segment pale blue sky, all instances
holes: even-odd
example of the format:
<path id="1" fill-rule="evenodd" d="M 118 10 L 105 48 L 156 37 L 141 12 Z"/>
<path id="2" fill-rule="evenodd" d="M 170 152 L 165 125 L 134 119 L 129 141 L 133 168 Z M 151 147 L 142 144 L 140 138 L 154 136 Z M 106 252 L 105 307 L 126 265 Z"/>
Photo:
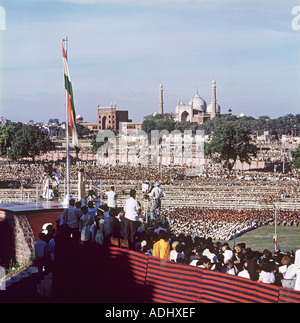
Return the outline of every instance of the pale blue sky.
<path id="1" fill-rule="evenodd" d="M 97 122 L 97 103 L 104 107 L 116 102 L 118 109 L 128 109 L 130 117 L 135 121 L 142 121 L 143 117 L 158 110 L 158 89 L 161 82 L 164 87 L 164 112 L 174 112 L 179 98 L 186 104 L 197 92 L 209 104 L 211 100 L 211 82 L 214 78 L 217 83 L 217 99 L 224 114 L 230 107 L 236 115 L 243 113 L 254 116 L 267 115 L 273 118 L 289 113 L 300 114 L 300 31 L 293 30 L 291 23 L 295 16 L 291 14 L 293 8 L 300 5 L 300 0 L 115 0 L 0 0 L 0 5 L 6 9 L 6 31 L 0 31 L 0 115 L 16 121 L 47 121 L 51 118 L 58 118 L 64 122 L 64 94 L 61 40 L 67 35 L 69 39 L 69 67 L 74 91 L 76 112 L 84 117 L 85 121 Z"/>

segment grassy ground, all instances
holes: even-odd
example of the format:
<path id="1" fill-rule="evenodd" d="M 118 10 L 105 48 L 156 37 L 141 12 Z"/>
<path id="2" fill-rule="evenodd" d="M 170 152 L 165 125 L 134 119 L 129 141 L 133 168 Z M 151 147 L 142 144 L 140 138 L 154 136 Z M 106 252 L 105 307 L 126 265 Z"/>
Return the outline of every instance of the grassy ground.
<path id="1" fill-rule="evenodd" d="M 274 230 L 274 226 L 263 226 L 251 231 L 246 233 L 236 239 L 236 244 L 240 242 L 246 243 L 246 246 L 251 248 L 252 250 L 263 251 L 264 249 L 268 249 L 273 252 L 275 247 L 272 241 L 273 237 Z M 300 249 L 300 227 L 283 227 L 279 226 L 277 229 L 278 243 L 281 250 L 287 251 Z M 232 248 L 234 242 L 230 240 L 229 244 Z"/>

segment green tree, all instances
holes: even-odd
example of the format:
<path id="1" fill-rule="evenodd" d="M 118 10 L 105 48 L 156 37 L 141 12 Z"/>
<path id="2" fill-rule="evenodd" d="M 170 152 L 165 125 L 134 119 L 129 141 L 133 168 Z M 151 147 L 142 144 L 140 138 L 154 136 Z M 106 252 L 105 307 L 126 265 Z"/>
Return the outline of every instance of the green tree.
<path id="1" fill-rule="evenodd" d="M 205 134 L 208 135 L 215 131 L 216 128 L 225 124 L 229 122 L 237 121 L 238 120 L 236 116 L 230 115 L 223 115 L 210 119 L 206 121 L 202 124 L 199 124 L 198 127 L 199 130 L 204 130 Z"/>
<path id="2" fill-rule="evenodd" d="M 237 125 L 232 121 L 217 128 L 213 134 L 210 143 L 205 145 L 205 152 L 207 156 L 211 158 L 218 163 L 225 162 L 224 166 L 231 169 L 238 158 L 242 162 L 247 162 L 249 165 L 251 162 L 251 156 L 256 157 L 257 150 L 258 150 L 256 146 L 250 142 L 249 130 Z"/>
<path id="3" fill-rule="evenodd" d="M 158 131 L 167 130 L 168 132 L 172 132 L 174 129 L 174 124 L 175 124 L 174 120 L 165 118 L 163 119 L 161 119 L 156 122 L 156 126 L 155 130 L 160 130 Z"/>
<path id="4" fill-rule="evenodd" d="M 23 124 L 21 123 L 13 123 L 15 124 L 7 125 L 0 127 L 0 155 L 2 158 L 6 158 L 8 154 L 8 152 L 11 147 L 17 132 L 22 128 Z"/>
<path id="5" fill-rule="evenodd" d="M 150 119 L 146 119 L 143 121 L 141 129 L 147 133 L 147 134 L 151 133 L 152 130 L 155 130 L 156 126 L 156 122 L 152 119 L 148 118 Z"/>
<path id="6" fill-rule="evenodd" d="M 167 130 L 170 134 L 175 128 L 175 122 L 172 114 L 158 114 L 154 115 L 150 115 L 145 117 L 141 128 L 148 136 L 149 143 L 151 140 L 151 132 L 152 130 L 156 130 L 160 131 Z"/>
<path id="7" fill-rule="evenodd" d="M 77 132 L 79 139 L 83 139 L 85 137 L 90 135 L 91 133 L 91 132 L 88 128 L 81 124 L 76 124 Z M 71 135 L 71 132 L 70 133 Z"/>
<path id="8" fill-rule="evenodd" d="M 77 123 L 76 122 L 76 126 L 78 137 L 79 139 L 83 139 L 90 136 L 92 133 L 88 128 L 81 124 Z M 66 130 L 60 126 L 57 131 L 57 137 L 61 139 L 65 139 L 67 137 L 65 136 Z M 69 137 L 71 137 L 71 128 L 70 126 L 68 127 L 69 133 Z M 64 121 L 61 125 L 65 124 L 65 122 Z"/>
<path id="9" fill-rule="evenodd" d="M 291 163 L 293 168 L 297 170 L 299 173 L 300 171 L 300 144 L 297 149 L 291 153 L 292 159 Z"/>
<path id="10" fill-rule="evenodd" d="M 34 161 L 36 156 L 42 153 L 45 153 L 50 150 L 54 148 L 54 145 L 49 138 L 49 136 L 40 130 L 36 127 L 28 125 L 25 125 L 21 123 L 17 123 L 6 127 L 1 129 L 0 136 L 0 152 L 2 157 L 8 157 L 10 160 L 15 161 L 25 158 L 29 157 Z"/>
<path id="11" fill-rule="evenodd" d="M 175 122 L 174 128 L 175 130 L 179 130 L 180 132 L 184 133 L 185 130 L 191 130 L 194 134 L 198 128 L 198 124 L 194 122 Z"/>

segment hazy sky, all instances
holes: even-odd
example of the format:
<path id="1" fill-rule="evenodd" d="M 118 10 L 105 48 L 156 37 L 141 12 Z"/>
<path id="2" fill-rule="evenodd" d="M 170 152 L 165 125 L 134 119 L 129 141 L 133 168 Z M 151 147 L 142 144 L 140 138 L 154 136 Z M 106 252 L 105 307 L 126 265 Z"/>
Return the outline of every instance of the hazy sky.
<path id="1" fill-rule="evenodd" d="M 135 121 L 142 121 L 144 116 L 158 111 L 158 89 L 161 82 L 164 88 L 164 112 L 174 112 L 179 98 L 186 104 L 197 92 L 209 104 L 211 100 L 211 83 L 213 79 L 217 81 L 217 99 L 224 114 L 230 107 L 235 115 L 242 113 L 256 117 L 267 114 L 272 118 L 290 113 L 295 114 L 300 113 L 300 30 L 292 27 L 292 21 L 297 24 L 297 15 L 292 13 L 293 8 L 300 5 L 300 0 L 87 0 L 0 0 L 0 4 L 6 11 L 6 30 L 0 30 L 0 115 L 16 121 L 48 121 L 51 117 L 64 121 L 64 91 L 61 41 L 67 35 L 69 39 L 69 66 L 74 92 L 76 113 L 82 115 L 85 121 L 97 122 L 97 105 L 106 106 L 116 102 L 118 109 L 128 109 L 130 117 Z"/>

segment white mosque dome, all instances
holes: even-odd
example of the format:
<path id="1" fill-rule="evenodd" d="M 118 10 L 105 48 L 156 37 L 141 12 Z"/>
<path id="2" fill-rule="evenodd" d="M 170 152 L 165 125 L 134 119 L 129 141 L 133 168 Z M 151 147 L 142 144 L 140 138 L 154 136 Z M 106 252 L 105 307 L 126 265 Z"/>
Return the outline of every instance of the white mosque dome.
<path id="1" fill-rule="evenodd" d="M 206 112 L 206 109 L 207 105 L 205 101 L 199 96 L 198 91 L 197 92 L 195 96 L 190 102 L 189 104 L 192 105 L 193 109 L 196 110 L 203 112 Z"/>
<path id="2" fill-rule="evenodd" d="M 221 113 L 221 108 L 219 104 L 217 102 L 216 105 L 216 113 L 219 114 Z M 212 104 L 209 104 L 207 107 L 207 108 L 206 112 L 208 113 L 212 113 Z"/>

